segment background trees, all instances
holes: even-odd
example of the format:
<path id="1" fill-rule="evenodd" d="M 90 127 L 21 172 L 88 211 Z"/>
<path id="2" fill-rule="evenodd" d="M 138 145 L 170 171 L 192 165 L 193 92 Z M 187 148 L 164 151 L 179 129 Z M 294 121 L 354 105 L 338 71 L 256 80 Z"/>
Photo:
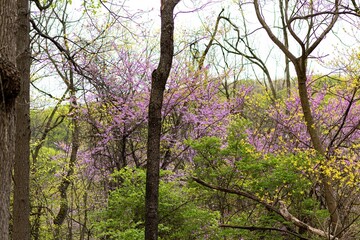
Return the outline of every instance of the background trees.
<path id="1" fill-rule="evenodd" d="M 337 54 L 331 61 L 321 53 L 331 53 L 329 43 L 336 31 L 347 30 L 348 38 L 343 37 L 342 42 L 349 43 L 351 35 L 357 35 L 357 7 L 355 3 L 319 1 L 306 4 L 302 1 L 244 1 L 238 4 L 222 2 L 219 6 L 213 1 L 203 3 L 184 1 L 163 1 L 163 13 L 168 9 L 169 28 L 175 22 L 177 26 L 174 32 L 174 51 L 167 52 L 166 75 L 161 74 L 164 58 L 160 57 L 165 51 L 158 36 L 161 28 L 148 17 L 148 11 L 133 10 L 132 2 L 86 2 L 82 4 L 66 1 L 33 2 L 31 17 L 32 86 L 31 103 L 30 222 L 32 239 L 140 239 L 144 238 L 185 239 L 358 239 L 358 190 L 359 127 L 358 49 L 340 54 L 341 47 L 336 48 Z M 145 182 L 159 188 L 157 221 L 146 221 L 146 211 L 157 209 L 145 206 Z M 17 217 L 22 210 L 16 188 L 27 185 L 19 184 L 18 171 L 14 169 L 14 207 L 12 231 L 14 240 L 22 229 Z M 162 77 L 156 116 L 156 132 L 150 129 L 153 119 L 147 115 L 157 77 Z M 156 180 L 144 179 L 152 162 Z M 18 120 L 25 120 L 17 130 L 26 130 L 26 110 Z M 151 161 L 147 154 L 156 149 L 155 161 Z M 195 15 L 206 16 L 196 25 Z M 151 233 L 145 231 L 146 222 L 151 224 Z M 157 133 L 157 142 L 146 139 Z M 19 107 L 29 103 L 18 98 Z M 150 203 L 157 206 L 156 193 Z M 193 20 L 195 27 L 189 27 L 189 19 Z M 167 35 L 172 42 L 172 30 Z M 156 143 L 156 148 L 147 143 Z M 350 43 L 356 45 L 356 38 Z"/>

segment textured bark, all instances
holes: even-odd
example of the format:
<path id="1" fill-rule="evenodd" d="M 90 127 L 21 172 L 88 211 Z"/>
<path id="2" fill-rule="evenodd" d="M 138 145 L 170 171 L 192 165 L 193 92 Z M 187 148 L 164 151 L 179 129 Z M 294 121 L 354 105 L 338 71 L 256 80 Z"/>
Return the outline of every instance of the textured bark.
<path id="1" fill-rule="evenodd" d="M 0 239 L 5 240 L 9 240 L 9 235 L 10 199 L 11 174 L 11 170 L 13 165 L 14 153 L 14 147 L 15 133 L 14 116 L 15 114 L 14 107 L 9 106 L 5 106 L 1 102 L 0 109 L 0 137 L 1 135 L 0 144 Z"/>
<path id="2" fill-rule="evenodd" d="M 30 102 L 29 92 L 30 84 L 30 64 L 29 33 L 29 2 L 26 0 L 17 0 L 17 9 L 18 9 L 16 41 L 17 45 L 17 68 L 19 69 L 21 81 L 21 90 L 16 101 L 16 135 L 15 146 L 14 181 L 14 192 L 13 215 L 13 227 L 12 240 L 21 239 L 25 240 L 30 239 L 30 209 L 29 186 L 29 175 L 30 163 L 29 159 L 30 155 Z"/>
<path id="3" fill-rule="evenodd" d="M 10 205 L 11 172 L 13 166 L 15 147 L 15 99 L 19 89 L 19 77 L 15 66 L 16 46 L 15 41 L 16 1 L 0 0 L 0 85 L 0 240 L 9 240 L 9 227 Z"/>
<path id="4" fill-rule="evenodd" d="M 163 96 L 167 79 L 169 75 L 172 64 L 174 49 L 173 37 L 174 27 L 174 23 L 173 12 L 174 8 L 180 0 L 161 0 L 161 26 L 160 49 L 160 59 L 158 67 L 153 71 L 150 98 L 148 117 L 149 117 L 148 124 L 147 160 L 146 191 L 146 197 L 145 236 L 145 240 L 154 240 L 158 238 L 158 207 L 159 185 L 160 151 L 161 121 L 161 112 L 163 101 Z"/>

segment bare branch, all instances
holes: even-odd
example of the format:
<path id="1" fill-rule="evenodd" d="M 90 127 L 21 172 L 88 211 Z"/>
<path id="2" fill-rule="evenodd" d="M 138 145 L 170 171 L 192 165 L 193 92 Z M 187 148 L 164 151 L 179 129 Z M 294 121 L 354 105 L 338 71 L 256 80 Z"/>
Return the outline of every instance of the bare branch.
<path id="1" fill-rule="evenodd" d="M 264 206 L 268 210 L 278 214 L 280 216 L 286 220 L 292 222 L 295 226 L 303 228 L 316 235 L 323 237 L 327 239 L 338 240 L 338 238 L 322 230 L 312 227 L 309 225 L 303 222 L 291 214 L 290 214 L 285 205 L 282 201 L 279 201 L 280 205 L 280 209 L 278 209 L 274 206 L 259 198 L 251 193 L 241 190 L 230 189 L 212 185 L 202 180 L 195 177 L 192 177 L 193 180 L 198 183 L 208 188 L 220 191 L 245 197 L 254 201 Z"/>
<path id="2" fill-rule="evenodd" d="M 309 240 L 309 239 L 302 236 L 293 232 L 283 229 L 267 227 L 248 226 L 240 226 L 234 225 L 220 224 L 219 227 L 227 228 L 242 229 L 252 231 L 276 231 L 288 234 L 297 237 L 302 240 Z"/>
<path id="3" fill-rule="evenodd" d="M 258 0 L 254 0 L 254 4 L 256 15 L 260 23 L 267 33 L 270 38 L 284 53 L 292 62 L 296 62 L 296 58 L 286 47 L 274 34 L 271 30 L 267 23 L 265 21 L 261 13 Z"/>
<path id="4" fill-rule="evenodd" d="M 303 222 L 291 214 L 287 209 L 284 203 L 285 202 L 280 201 L 280 210 L 282 217 L 291 222 L 295 225 L 299 227 L 304 228 L 311 232 L 312 233 L 325 238 L 327 239 L 338 240 L 338 238 L 322 230 L 315 228 L 314 228 Z"/>
<path id="5" fill-rule="evenodd" d="M 201 70 L 203 66 L 205 59 L 205 58 L 208 53 L 210 49 L 213 44 L 213 42 L 215 38 L 216 34 L 218 30 L 218 26 L 221 18 L 221 15 L 224 11 L 224 9 L 222 9 L 217 18 L 214 30 L 212 34 L 209 42 L 206 46 L 206 48 L 203 53 L 201 57 L 200 56 L 199 65 L 199 70 Z"/>
<path id="6" fill-rule="evenodd" d="M 53 2 L 53 0 L 50 0 L 46 3 L 48 4 L 43 5 L 38 1 L 40 0 L 30 0 L 32 1 L 36 4 L 37 8 L 41 11 L 48 9 L 52 4 Z"/>
<path id="7" fill-rule="evenodd" d="M 251 193 L 244 191 L 232 189 L 225 188 L 217 186 L 212 185 L 202 180 L 195 177 L 192 177 L 193 180 L 198 183 L 208 188 L 220 191 L 245 197 L 254 201 L 262 205 L 268 209 L 268 210 L 276 213 L 281 216 L 281 212 L 276 208 L 272 205 L 261 199 Z"/>
<path id="8" fill-rule="evenodd" d="M 305 53 L 304 54 L 307 58 L 320 43 L 331 30 L 335 24 L 338 19 L 339 15 L 339 0 L 336 0 L 334 4 L 335 6 L 335 13 L 330 23 L 327 27 L 320 35 L 311 46 L 308 47 L 310 48 L 307 48 Z"/>

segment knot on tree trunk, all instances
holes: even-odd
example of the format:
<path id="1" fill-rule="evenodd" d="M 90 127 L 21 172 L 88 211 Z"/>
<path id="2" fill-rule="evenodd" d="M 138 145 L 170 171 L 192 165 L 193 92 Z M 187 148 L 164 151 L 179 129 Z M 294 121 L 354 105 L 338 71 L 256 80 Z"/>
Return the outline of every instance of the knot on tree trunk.
<path id="1" fill-rule="evenodd" d="M 8 60 L 8 58 L 0 54 L 0 94 L 1 100 L 5 100 L 5 102 L 7 102 L 16 98 L 20 91 L 20 75 L 16 67 L 13 63 Z"/>

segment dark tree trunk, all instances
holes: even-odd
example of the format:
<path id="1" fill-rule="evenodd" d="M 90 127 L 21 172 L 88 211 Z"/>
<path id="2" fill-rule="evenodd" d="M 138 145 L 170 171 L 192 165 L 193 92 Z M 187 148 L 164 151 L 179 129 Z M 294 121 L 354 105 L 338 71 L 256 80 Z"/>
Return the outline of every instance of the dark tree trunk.
<path id="1" fill-rule="evenodd" d="M 161 0 L 161 26 L 160 49 L 160 61 L 158 67 L 153 71 L 150 98 L 148 117 L 148 132 L 147 155 L 146 195 L 145 237 L 146 240 L 154 240 L 158 238 L 158 207 L 159 185 L 160 146 L 161 126 L 161 113 L 163 101 L 163 96 L 167 79 L 169 75 L 172 64 L 174 49 L 173 37 L 174 25 L 173 11 L 175 7 L 180 0 Z"/>
<path id="2" fill-rule="evenodd" d="M 9 240 L 10 197 L 11 183 L 11 173 L 13 165 L 15 150 L 15 100 L 20 88 L 20 80 L 15 61 L 16 51 L 15 33 L 14 29 L 16 29 L 16 1 L 0 0 L 0 85 L 0 240 Z"/>
<path id="3" fill-rule="evenodd" d="M 16 131 L 14 173 L 14 193 L 13 216 L 13 230 L 12 237 L 14 240 L 21 239 L 25 240 L 30 239 L 30 203 L 29 192 L 30 146 L 30 99 L 29 95 L 30 81 L 30 71 L 29 26 L 29 1 L 25 0 L 17 0 L 17 7 L 18 12 L 17 21 L 17 31 L 16 35 L 17 53 L 17 68 L 19 69 L 21 81 L 21 90 L 16 102 Z"/>

